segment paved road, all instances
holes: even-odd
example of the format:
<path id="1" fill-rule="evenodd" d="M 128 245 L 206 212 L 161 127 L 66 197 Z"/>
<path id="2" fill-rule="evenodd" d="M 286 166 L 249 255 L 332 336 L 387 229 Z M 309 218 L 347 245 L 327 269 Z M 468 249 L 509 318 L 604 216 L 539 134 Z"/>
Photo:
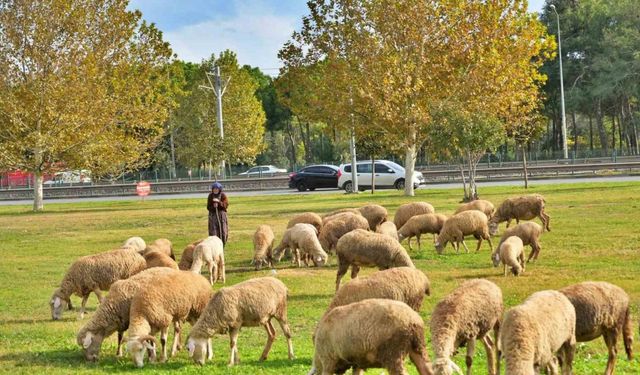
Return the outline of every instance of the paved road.
<path id="1" fill-rule="evenodd" d="M 568 178 L 529 180 L 531 185 L 566 184 L 582 183 L 587 182 L 593 183 L 616 182 L 640 182 L 640 176 L 612 176 L 610 177 Z M 341 190 L 333 189 L 317 190 L 313 192 L 306 192 L 302 193 L 292 189 L 284 189 L 280 190 L 232 192 L 227 193 L 230 197 L 239 196 L 289 195 L 320 194 L 334 194 L 345 193 Z M 139 200 L 140 198 L 136 196 L 122 196 L 120 197 L 100 197 L 80 198 L 58 199 L 46 199 L 44 204 L 59 203 L 93 202 L 106 201 L 122 201 Z M 149 195 L 146 200 L 171 199 L 205 198 L 207 194 L 201 193 L 186 193 L 180 194 Z M 523 182 L 520 179 L 515 181 L 497 181 L 481 182 L 477 184 L 480 186 L 521 186 Z M 420 190 L 433 188 L 442 189 L 457 189 L 461 188 L 460 182 L 432 184 L 420 187 Z M 31 200 L 18 200 L 16 201 L 0 201 L 0 206 L 11 205 L 30 205 L 34 202 Z"/>

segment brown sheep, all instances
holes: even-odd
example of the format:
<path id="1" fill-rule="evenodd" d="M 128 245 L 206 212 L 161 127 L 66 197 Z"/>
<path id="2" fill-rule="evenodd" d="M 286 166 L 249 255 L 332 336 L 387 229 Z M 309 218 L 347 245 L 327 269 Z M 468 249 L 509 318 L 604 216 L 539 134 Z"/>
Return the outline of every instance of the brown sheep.
<path id="1" fill-rule="evenodd" d="M 394 223 L 399 230 L 406 222 L 406 221 L 413 216 L 422 214 L 435 213 L 434 207 L 430 204 L 426 202 L 412 202 L 401 205 L 396 211 L 394 218 Z"/>
<path id="2" fill-rule="evenodd" d="M 494 205 L 490 201 L 478 199 L 473 201 L 472 201 L 461 206 L 456 210 L 454 214 L 458 214 L 458 213 L 470 210 L 475 210 L 483 212 L 490 220 L 495 211 Z"/>
<path id="3" fill-rule="evenodd" d="M 509 198 L 501 203 L 494 215 L 490 220 L 490 232 L 492 236 L 497 233 L 499 222 L 507 221 L 507 229 L 514 218 L 518 224 L 520 220 L 530 220 L 536 217 L 539 217 L 544 227 L 550 232 L 549 222 L 551 217 L 544 212 L 545 204 L 545 200 L 543 196 L 539 194 L 533 194 L 524 196 Z"/>

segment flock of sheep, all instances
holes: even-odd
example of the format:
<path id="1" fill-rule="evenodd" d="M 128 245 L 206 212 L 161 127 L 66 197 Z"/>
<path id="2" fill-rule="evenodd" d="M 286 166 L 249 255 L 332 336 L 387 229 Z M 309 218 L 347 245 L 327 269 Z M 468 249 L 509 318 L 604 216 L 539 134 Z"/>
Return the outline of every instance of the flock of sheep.
<path id="1" fill-rule="evenodd" d="M 462 206 L 450 217 L 435 213 L 433 206 L 423 201 L 401 205 L 390 222 L 385 207 L 373 203 L 356 209 L 342 209 L 322 216 L 309 212 L 297 215 L 290 220 L 279 244 L 275 246 L 275 235 L 269 225 L 260 225 L 253 236 L 255 269 L 272 265 L 289 252 L 294 264 L 322 266 L 328 263 L 330 254 L 335 253 L 337 261 L 336 294 L 316 326 L 313 336 L 315 352 L 311 374 L 343 373 L 349 369 L 358 375 L 368 368 L 385 368 L 392 374 L 407 374 L 403 361 L 408 356 L 420 374 L 462 374 L 462 370 L 450 359 L 460 347 L 466 347 L 466 369 L 470 375 L 477 340 L 486 348 L 489 374 L 499 374 L 501 359 L 505 362 L 506 374 L 558 373 L 559 366 L 565 374 L 571 373 L 576 341 L 590 341 L 602 335 L 610 353 L 605 374 L 613 374 L 617 353 L 618 336 L 622 338 L 628 359 L 632 357 L 632 334 L 629 297 L 620 287 L 604 282 L 584 282 L 556 291 L 548 290 L 534 293 L 521 304 L 504 312 L 502 290 L 495 284 L 482 278 L 466 281 L 439 302 L 432 312 L 430 331 L 435 360 L 431 362 L 426 348 L 424 323 L 418 312 L 426 295 L 430 295 L 430 282 L 426 275 L 416 268 L 400 241 L 416 237 L 419 249 L 421 235 L 433 234 L 436 251 L 441 254 L 448 242 L 458 252 L 461 244 L 468 253 L 464 238 L 471 235 L 478 240 L 476 252 L 484 239 L 488 242 L 494 267 L 503 262 L 505 277 L 509 268 L 516 277 L 525 271 L 524 246 L 532 246 L 527 262 L 538 258 L 543 227 L 533 222 L 518 222 L 539 217 L 546 229 L 550 229 L 543 196 L 536 194 L 507 199 L 496 209 L 489 201 L 477 200 Z M 271 319 L 278 322 L 287 340 L 289 360 L 295 356 L 287 316 L 287 287 L 275 277 L 254 278 L 213 292 L 210 285 L 225 280 L 224 249 L 220 238 L 212 236 L 188 245 L 177 264 L 170 240 L 159 239 L 148 245 L 139 236 L 128 239 L 120 249 L 80 258 L 72 264 L 50 300 L 53 319 L 59 319 L 64 309 L 71 308 L 70 295 L 75 294 L 82 298 L 81 318 L 89 295 L 93 291 L 100 301 L 99 307 L 77 334 L 77 341 L 88 361 L 97 361 L 103 340 L 117 331 L 118 335 L 117 355 L 121 357 L 124 332 L 128 330 L 127 348 L 136 366 L 143 367 L 146 354 L 151 362 L 156 360 L 156 333 L 160 331 L 161 361 L 167 361 L 168 329 L 173 325 L 175 333 L 171 349 L 172 357 L 182 347 L 181 326 L 187 320 L 192 326 L 185 346 L 195 363 L 203 364 L 213 356 L 211 337 L 216 334 L 230 334 L 230 365 L 239 364 L 237 340 L 240 327 L 263 326 L 269 336 L 260 359 L 266 360 L 276 335 Z M 491 237 L 505 220 L 508 226 L 494 252 Z M 366 278 L 356 278 L 361 266 L 377 267 L 379 271 Z M 340 288 L 340 281 L 350 267 L 352 280 Z M 206 263 L 209 271 L 209 281 L 199 274 Z M 508 229 L 513 218 L 518 224 Z"/>

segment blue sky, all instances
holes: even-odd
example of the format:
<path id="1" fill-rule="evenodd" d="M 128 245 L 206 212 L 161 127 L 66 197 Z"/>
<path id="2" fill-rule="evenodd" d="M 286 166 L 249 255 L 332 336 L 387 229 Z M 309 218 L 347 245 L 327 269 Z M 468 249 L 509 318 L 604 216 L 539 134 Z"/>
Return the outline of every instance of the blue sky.
<path id="1" fill-rule="evenodd" d="M 301 18 L 307 13 L 306 0 L 131 0 L 129 8 L 141 10 L 145 19 L 156 24 L 179 58 L 187 61 L 198 62 L 214 53 L 229 49 L 236 52 L 240 63 L 258 67 L 268 74 L 277 75 L 280 64 L 276 53 L 288 39 L 293 31 L 299 28 Z M 529 0 L 529 11 L 540 11 L 545 0 Z"/>

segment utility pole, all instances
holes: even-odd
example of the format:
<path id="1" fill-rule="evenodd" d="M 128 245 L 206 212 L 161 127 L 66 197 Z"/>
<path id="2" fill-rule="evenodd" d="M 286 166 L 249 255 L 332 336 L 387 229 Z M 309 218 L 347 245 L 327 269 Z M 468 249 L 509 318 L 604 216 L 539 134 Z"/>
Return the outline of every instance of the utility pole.
<path id="1" fill-rule="evenodd" d="M 212 90 L 216 98 L 216 117 L 221 139 L 224 140 L 224 129 L 222 111 L 222 98 L 224 94 L 229 83 L 231 77 L 229 77 L 223 87 L 220 71 L 220 67 L 216 66 L 213 73 L 206 72 L 206 76 L 210 86 L 202 85 L 198 86 L 202 89 Z M 223 159 L 221 162 L 221 176 L 224 180 L 226 174 L 225 169 L 225 162 Z M 214 78 L 214 82 L 211 81 L 211 76 L 215 77 Z"/>
<path id="2" fill-rule="evenodd" d="M 352 191 L 354 193 L 358 193 L 359 191 L 358 183 L 357 164 L 356 146 L 355 131 L 355 124 L 353 110 L 353 100 L 354 99 L 350 98 L 351 111 L 352 111 L 350 115 L 351 119 L 351 128 L 350 147 L 351 157 Z"/>
<path id="3" fill-rule="evenodd" d="M 560 78 L 561 100 L 562 129 L 563 145 L 563 155 L 564 159 L 568 159 L 567 133 L 564 92 L 563 79 L 562 55 L 561 42 L 561 35 L 560 28 L 559 15 L 556 9 L 555 5 L 551 4 L 550 7 L 556 15 L 557 19 L 558 41 L 558 50 L 559 54 L 558 56 L 559 60 Z"/>

